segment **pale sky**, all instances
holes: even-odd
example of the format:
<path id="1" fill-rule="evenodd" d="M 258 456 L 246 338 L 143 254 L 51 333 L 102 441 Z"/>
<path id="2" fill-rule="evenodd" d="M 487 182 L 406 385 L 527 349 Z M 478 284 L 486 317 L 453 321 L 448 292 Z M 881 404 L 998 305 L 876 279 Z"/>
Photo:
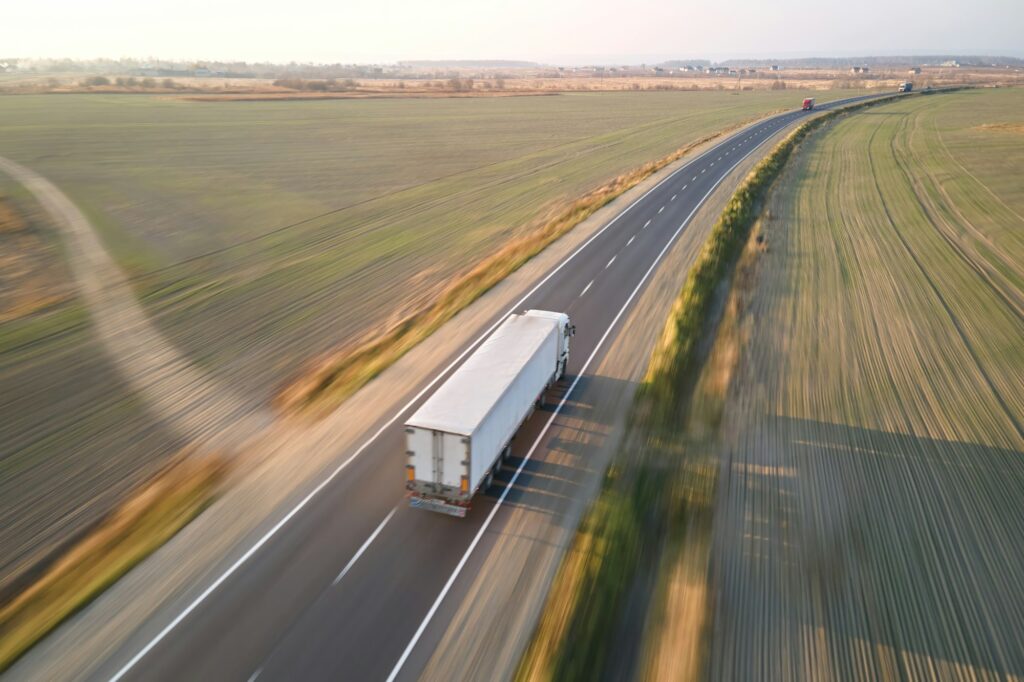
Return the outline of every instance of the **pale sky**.
<path id="1" fill-rule="evenodd" d="M 854 56 L 937 53 L 992 54 L 1024 57 L 1024 0 L 512 0 L 280 0 L 273 2 L 226 0 L 0 0 L 0 57 L 118 57 L 299 62 L 391 62 L 404 59 L 519 59 L 563 64 L 657 61 L 675 58 Z"/>

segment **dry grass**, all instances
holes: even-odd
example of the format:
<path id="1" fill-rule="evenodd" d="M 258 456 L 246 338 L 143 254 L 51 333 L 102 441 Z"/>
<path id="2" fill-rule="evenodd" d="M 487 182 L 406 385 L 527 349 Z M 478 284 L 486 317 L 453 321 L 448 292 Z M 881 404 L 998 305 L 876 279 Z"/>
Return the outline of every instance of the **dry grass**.
<path id="1" fill-rule="evenodd" d="M 550 244 L 612 200 L 659 170 L 681 158 L 691 150 L 739 126 L 734 126 L 691 143 L 656 161 L 651 162 L 617 177 L 548 217 L 540 226 L 509 242 L 449 285 L 434 302 L 378 335 L 341 349 L 317 361 L 280 391 L 275 402 L 280 409 L 294 411 L 314 406 L 325 409 L 336 406 L 460 311 Z"/>
<path id="2" fill-rule="evenodd" d="M 207 505 L 224 478 L 226 468 L 223 459 L 215 455 L 196 456 L 185 453 L 145 487 L 124 503 L 91 533 L 73 547 L 28 588 L 0 609 L 0 673 L 8 667 L 33 644 L 91 600 L 109 585 L 171 537 Z"/>
<path id="3" fill-rule="evenodd" d="M 1024 134 L 1024 123 L 1001 123 L 999 124 L 984 124 L 976 128 L 979 130 L 993 132 L 1003 132 L 1020 134 Z"/>
<path id="4" fill-rule="evenodd" d="M 10 198 L 0 195 L 0 323 L 9 322 L 55 306 L 69 299 L 69 293 L 63 274 L 56 266 L 52 257 L 54 248 L 43 236 L 38 226 Z"/>
<path id="5" fill-rule="evenodd" d="M 27 222 L 18 210 L 17 211 L 10 200 L 6 197 L 0 196 L 0 234 L 4 234 L 22 232 L 27 228 Z"/>

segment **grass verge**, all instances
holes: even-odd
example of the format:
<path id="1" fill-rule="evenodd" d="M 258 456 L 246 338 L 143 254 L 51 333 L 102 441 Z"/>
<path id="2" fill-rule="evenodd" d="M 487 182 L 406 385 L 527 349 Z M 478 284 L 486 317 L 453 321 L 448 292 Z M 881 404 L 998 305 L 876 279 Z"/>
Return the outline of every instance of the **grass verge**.
<path id="1" fill-rule="evenodd" d="M 107 587 L 175 534 L 210 503 L 225 475 L 226 467 L 222 458 L 214 455 L 189 456 L 186 452 L 134 496 L 129 499 L 41 575 L 37 581 L 10 602 L 0 607 L 0 672 L 6 670 L 27 650 L 64 620 L 86 605 Z"/>
<path id="2" fill-rule="evenodd" d="M 517 673 L 517 680 L 577 680 L 634 676 L 642 649 L 652 654 L 648 669 L 665 669 L 664 642 L 644 642 L 652 636 L 662 640 L 664 632 L 647 632 L 665 626 L 666 616 L 651 600 L 672 587 L 658 586 L 660 572 L 680 562 L 666 561 L 666 557 L 682 558 L 684 547 L 696 548 L 696 555 L 685 559 L 691 575 L 706 567 L 718 466 L 711 445 L 719 414 L 693 398 L 707 394 L 723 398 L 738 350 L 735 337 L 722 346 L 715 339 L 723 313 L 729 314 L 728 283 L 744 274 L 735 267 L 748 243 L 765 196 L 801 139 L 837 116 L 886 100 L 875 100 L 821 115 L 801 125 L 780 142 L 744 179 L 713 227 L 671 310 L 632 406 L 624 441 L 606 474 L 599 496 L 586 514 L 572 546 L 553 583 L 545 609 Z M 701 665 L 700 643 L 710 622 L 706 601 L 690 614 L 689 633 L 682 633 L 690 653 L 684 666 L 669 666 L 689 679 L 699 677 Z M 707 600 L 707 590 L 688 585 L 683 591 Z"/>
<path id="3" fill-rule="evenodd" d="M 738 124 L 695 141 L 663 157 L 618 176 L 545 219 L 540 225 L 508 243 L 447 286 L 434 301 L 388 329 L 331 353 L 315 361 L 278 393 L 274 404 L 283 411 L 294 412 L 314 408 L 326 410 L 339 404 L 466 307 L 574 227 L 623 193 L 698 147 L 744 125 Z"/>

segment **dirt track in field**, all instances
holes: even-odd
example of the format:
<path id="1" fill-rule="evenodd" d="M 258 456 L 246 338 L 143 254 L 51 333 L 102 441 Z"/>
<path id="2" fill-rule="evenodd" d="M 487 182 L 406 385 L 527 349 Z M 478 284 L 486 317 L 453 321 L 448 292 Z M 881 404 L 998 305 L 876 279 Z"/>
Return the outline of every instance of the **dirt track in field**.
<path id="1" fill-rule="evenodd" d="M 217 386 L 159 333 L 143 311 L 123 273 L 106 250 L 89 221 L 61 191 L 45 178 L 31 170 L 4 158 L 0 158 L 0 169 L 14 178 L 32 192 L 67 239 L 70 264 L 78 290 L 89 309 L 95 333 L 125 380 L 141 395 L 156 419 L 165 422 L 181 435 L 190 438 L 216 434 L 219 444 L 239 443 L 241 434 L 251 434 L 269 422 L 269 414 L 256 412 L 221 386 Z"/>
<path id="2" fill-rule="evenodd" d="M 851 116 L 819 135 L 802 150 L 772 198 L 765 229 L 769 245 L 744 323 L 746 344 L 724 414 L 722 462 L 712 564 L 714 626 L 708 662 L 708 674 L 714 680 L 801 679 L 1012 679 L 1024 676 L 1024 401 L 1024 323 L 1019 282 L 1024 209 L 1019 196 L 988 187 L 965 167 L 978 162 L 957 150 L 957 124 L 972 116 L 980 120 L 1021 93 L 966 93 L 938 98 L 917 98 Z"/>

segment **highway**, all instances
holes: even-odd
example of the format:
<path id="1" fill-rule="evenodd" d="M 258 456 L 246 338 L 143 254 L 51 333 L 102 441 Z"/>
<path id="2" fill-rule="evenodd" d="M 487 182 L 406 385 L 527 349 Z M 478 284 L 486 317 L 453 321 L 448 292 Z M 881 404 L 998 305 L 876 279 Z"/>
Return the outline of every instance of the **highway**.
<path id="1" fill-rule="evenodd" d="M 461 601 L 468 598 L 468 584 L 483 558 L 507 538 L 503 531 L 510 509 L 524 505 L 545 509 L 547 482 L 556 471 L 563 491 L 594 472 L 553 463 L 564 422 L 588 403 L 579 396 L 601 390 L 590 374 L 617 335 L 629 332 L 620 324 L 670 247 L 686 229 L 702 204 L 744 158 L 767 152 L 770 138 L 809 115 L 796 110 L 767 119 L 728 137 L 679 168 L 614 218 L 540 281 L 514 308 L 494 317 L 490 330 L 510 312 L 533 308 L 567 312 L 577 329 L 566 377 L 549 398 L 549 407 L 534 414 L 513 442 L 512 456 L 488 493 L 479 495 L 465 520 L 409 509 L 404 488 L 403 420 L 478 342 L 453 354 L 428 384 L 407 387 L 411 399 L 399 414 L 387 415 L 366 430 L 372 436 L 354 453 L 338 453 L 348 466 L 325 481 L 237 560 L 210 575 L 208 587 L 183 610 L 157 610 L 152 625 L 117 648 L 95 672 L 95 679 L 237 680 L 336 679 L 369 680 L 418 679 Z M 825 110 L 840 102 L 817 106 Z"/>

